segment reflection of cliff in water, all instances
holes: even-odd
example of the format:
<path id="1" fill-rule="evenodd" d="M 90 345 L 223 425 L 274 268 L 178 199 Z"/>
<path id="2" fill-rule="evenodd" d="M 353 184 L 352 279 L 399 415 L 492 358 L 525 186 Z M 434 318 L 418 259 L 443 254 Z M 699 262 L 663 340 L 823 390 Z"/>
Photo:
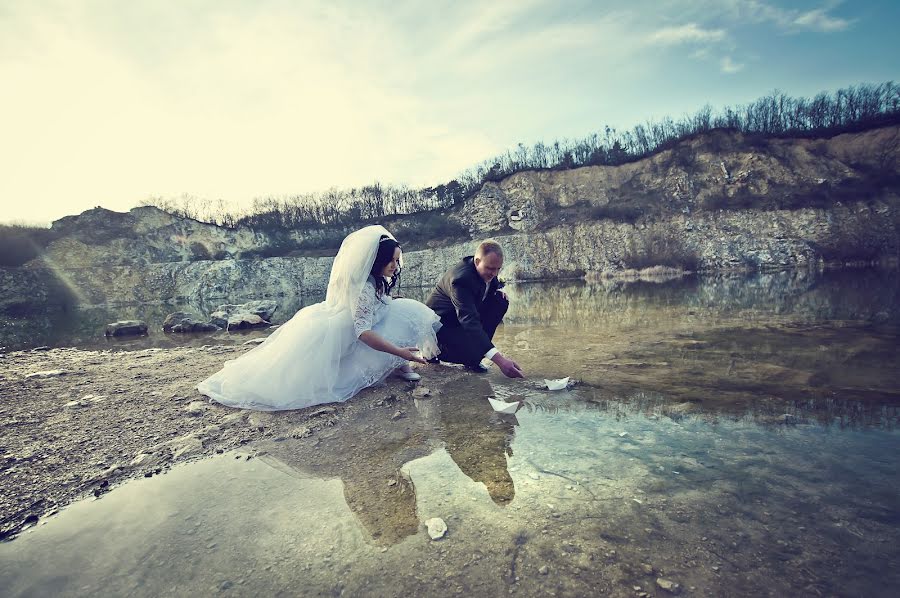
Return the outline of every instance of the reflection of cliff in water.
<path id="1" fill-rule="evenodd" d="M 516 325 L 544 324 L 580 327 L 639 325 L 662 319 L 707 320 L 725 317 L 762 318 L 787 316 L 799 320 L 836 319 L 856 319 L 897 322 L 900 318 L 900 281 L 895 270 L 867 269 L 827 271 L 798 270 L 766 273 L 692 276 L 660 283 L 655 282 L 610 280 L 600 283 L 569 282 L 509 285 L 513 300 L 505 322 Z"/>
<path id="2" fill-rule="evenodd" d="M 813 321 L 825 319 L 864 320 L 882 324 L 896 324 L 900 319 L 900 278 L 895 270 L 866 269 L 817 272 L 808 270 L 734 275 L 694 276 L 661 283 L 637 281 L 607 281 L 589 284 L 581 281 L 511 284 L 507 288 L 512 300 L 506 319 L 507 326 L 544 325 L 567 329 L 592 329 L 599 333 L 616 329 L 659 327 L 690 329 L 739 318 L 745 322 L 762 322 L 774 320 Z M 243 289 L 229 299 L 168 304 L 148 304 L 85 308 L 49 309 L 37 314 L 0 314 L 0 346 L 16 349 L 42 345 L 127 349 L 243 342 L 248 337 L 221 333 L 165 336 L 160 329 L 167 314 L 183 310 L 204 319 L 222 303 L 239 303 L 259 297 L 250 289 Z M 102 336 L 107 323 L 125 319 L 145 320 L 151 332 L 147 338 L 108 341 Z M 322 300 L 322 295 L 302 296 L 273 297 L 278 305 L 272 324 L 284 323 L 303 307 Z M 402 288 L 402 295 L 421 302 L 430 294 L 430 288 Z"/>

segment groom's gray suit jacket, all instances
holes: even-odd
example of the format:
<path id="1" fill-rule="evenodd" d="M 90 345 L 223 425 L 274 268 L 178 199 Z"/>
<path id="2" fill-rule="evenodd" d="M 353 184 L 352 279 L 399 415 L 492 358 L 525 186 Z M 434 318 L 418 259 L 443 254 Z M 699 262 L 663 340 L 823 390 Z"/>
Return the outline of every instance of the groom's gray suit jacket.
<path id="1" fill-rule="evenodd" d="M 486 297 L 490 297 L 501 286 L 497 277 L 491 281 L 489 289 L 476 270 L 472 256 L 468 256 L 445 273 L 436 284 L 435 288 L 425 304 L 438 314 L 441 319 L 443 327 L 462 327 L 471 343 L 471 352 L 482 356 L 494 346 L 483 327 L 479 310 Z"/>

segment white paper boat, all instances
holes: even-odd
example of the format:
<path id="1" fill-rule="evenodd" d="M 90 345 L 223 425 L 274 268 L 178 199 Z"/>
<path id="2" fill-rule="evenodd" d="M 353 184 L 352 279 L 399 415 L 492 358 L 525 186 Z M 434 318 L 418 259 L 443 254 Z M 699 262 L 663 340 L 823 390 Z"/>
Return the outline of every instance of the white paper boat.
<path id="1" fill-rule="evenodd" d="M 497 412 L 508 414 L 514 414 L 522 406 L 522 401 L 509 403 L 489 397 L 487 397 L 493 409 Z"/>
<path id="2" fill-rule="evenodd" d="M 566 389 L 570 379 L 571 378 L 567 377 L 562 379 L 552 380 L 544 379 L 544 382 L 548 389 L 549 390 L 553 391 Z"/>

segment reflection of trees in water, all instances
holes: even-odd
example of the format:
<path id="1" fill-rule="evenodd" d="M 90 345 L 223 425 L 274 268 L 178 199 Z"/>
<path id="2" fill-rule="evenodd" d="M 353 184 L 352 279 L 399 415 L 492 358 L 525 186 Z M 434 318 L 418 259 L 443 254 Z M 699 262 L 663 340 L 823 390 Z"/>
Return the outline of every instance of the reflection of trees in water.
<path id="1" fill-rule="evenodd" d="M 798 400 L 794 401 L 781 399 L 738 404 L 722 404 L 675 402 L 659 394 L 639 391 L 629 395 L 611 396 L 606 390 L 581 386 L 565 402 L 539 396 L 529 397 L 522 409 L 529 414 L 550 414 L 588 412 L 598 412 L 608 419 L 622 420 L 638 416 L 654 419 L 662 418 L 673 421 L 696 420 L 712 423 L 719 421 L 743 421 L 764 426 L 788 426 L 808 424 L 845 429 L 870 428 L 892 430 L 900 428 L 900 405 L 836 399 Z"/>
<path id="2" fill-rule="evenodd" d="M 666 282 L 625 281 L 615 280 L 589 284 L 573 281 L 509 285 L 513 300 L 505 321 L 511 324 L 564 324 L 571 327 L 592 328 L 605 321 L 639 324 L 644 321 L 658 319 L 660 313 L 702 317 L 710 315 L 751 312 L 766 315 L 788 315 L 800 319 L 899 319 L 900 315 L 900 286 L 895 270 L 866 269 L 818 272 L 810 270 L 796 270 L 765 273 L 693 276 Z"/>

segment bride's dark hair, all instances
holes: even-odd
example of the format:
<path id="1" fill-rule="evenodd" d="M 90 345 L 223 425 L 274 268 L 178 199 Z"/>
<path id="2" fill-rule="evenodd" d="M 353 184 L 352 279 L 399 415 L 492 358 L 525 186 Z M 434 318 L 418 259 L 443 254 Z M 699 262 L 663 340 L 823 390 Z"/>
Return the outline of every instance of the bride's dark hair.
<path id="1" fill-rule="evenodd" d="M 400 265 L 389 283 L 381 274 L 384 268 L 392 259 L 396 248 L 400 247 L 399 243 L 385 234 L 380 237 L 378 250 L 372 267 L 370 273 L 374 277 L 376 292 L 378 295 L 389 294 L 394 287 L 399 285 L 400 277 Z"/>

